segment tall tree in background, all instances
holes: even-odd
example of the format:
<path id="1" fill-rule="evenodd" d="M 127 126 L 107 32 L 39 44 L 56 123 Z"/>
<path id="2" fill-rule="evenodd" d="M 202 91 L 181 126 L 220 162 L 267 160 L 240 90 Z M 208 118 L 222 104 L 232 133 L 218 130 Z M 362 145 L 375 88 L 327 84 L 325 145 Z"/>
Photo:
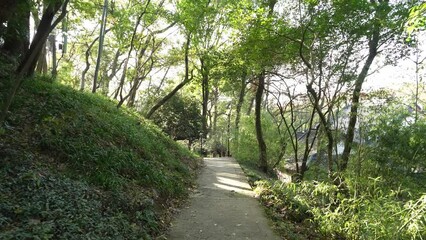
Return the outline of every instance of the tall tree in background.
<path id="1" fill-rule="evenodd" d="M 192 80 L 193 76 L 189 76 L 189 54 L 190 42 L 191 36 L 189 35 L 188 34 L 187 39 L 185 46 L 185 54 L 184 58 L 185 66 L 184 80 L 179 84 L 169 93 L 157 102 L 149 111 L 145 116 L 149 119 L 155 112 L 158 109 L 174 96 L 179 90 Z"/>
<path id="2" fill-rule="evenodd" d="M 95 93 L 98 87 L 98 78 L 99 70 L 101 62 L 103 49 L 104 41 L 106 32 L 106 28 L 108 9 L 108 0 L 105 0 L 104 3 L 103 7 L 103 11 L 101 21 L 101 25 L 99 37 L 98 55 L 97 58 L 96 65 L 93 82 L 92 89 L 92 93 Z"/>
<path id="3" fill-rule="evenodd" d="M 345 171 L 348 165 L 350 155 L 354 139 L 355 128 L 357 120 L 361 92 L 363 84 L 376 57 L 382 49 L 386 47 L 390 48 L 394 45 L 397 44 L 404 29 L 404 24 L 408 16 L 408 10 L 410 7 L 407 3 L 403 2 L 391 3 L 387 0 L 371 0 L 369 3 L 372 18 L 367 22 L 368 30 L 361 33 L 367 39 L 365 43 L 368 50 L 367 58 L 363 64 L 361 71 L 357 74 L 351 99 L 351 106 L 348 124 L 342 157 L 339 167 L 339 171 Z"/>
<path id="4" fill-rule="evenodd" d="M 214 54 L 220 47 L 224 45 L 226 41 L 223 39 L 227 17 L 227 14 L 232 6 L 232 1 L 218 1 L 204 0 L 200 1 L 186 0 L 184 1 L 180 1 L 177 6 L 178 7 L 179 19 L 186 31 L 191 33 L 193 45 L 199 62 L 198 71 L 201 76 L 202 106 L 202 133 L 204 140 L 208 134 L 208 105 L 210 97 L 210 82 L 211 72 L 214 67 Z"/>
<path id="5" fill-rule="evenodd" d="M 268 172 L 268 162 L 266 145 L 263 134 L 262 127 L 261 119 L 262 103 L 262 97 L 265 90 L 265 70 L 266 66 L 260 66 L 260 72 L 257 76 L 257 86 L 255 102 L 255 119 L 256 133 L 259 149 L 259 165 L 260 169 L 264 172 Z M 274 7 L 278 0 L 268 0 L 266 8 L 268 13 L 266 18 L 273 18 Z"/>

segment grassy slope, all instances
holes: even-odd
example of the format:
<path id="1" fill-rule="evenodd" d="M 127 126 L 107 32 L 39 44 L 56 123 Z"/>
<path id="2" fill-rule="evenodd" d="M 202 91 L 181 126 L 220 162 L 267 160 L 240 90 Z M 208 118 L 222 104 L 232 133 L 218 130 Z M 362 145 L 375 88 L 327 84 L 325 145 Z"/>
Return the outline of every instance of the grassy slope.
<path id="1" fill-rule="evenodd" d="M 130 110 L 117 109 L 111 101 L 95 95 L 80 93 L 66 87 L 41 81 L 30 80 L 25 83 L 13 104 L 7 127 L 0 129 L 0 239 L 21 239 L 36 236 L 43 239 L 148 239 L 159 235 L 167 224 L 169 210 L 185 197 L 194 177 L 194 171 L 198 165 L 197 159 L 189 152 L 162 134 L 159 129 Z"/>

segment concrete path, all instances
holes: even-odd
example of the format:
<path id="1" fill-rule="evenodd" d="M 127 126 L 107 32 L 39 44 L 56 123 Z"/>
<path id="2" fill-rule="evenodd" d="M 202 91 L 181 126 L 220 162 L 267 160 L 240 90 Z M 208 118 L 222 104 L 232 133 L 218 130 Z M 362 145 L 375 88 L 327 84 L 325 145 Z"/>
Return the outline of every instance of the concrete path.
<path id="1" fill-rule="evenodd" d="M 198 179 L 198 189 L 193 195 L 190 201 L 190 205 L 179 213 L 176 220 L 172 223 L 172 227 L 168 235 L 167 239 L 174 240 L 215 240 L 238 239 L 269 240 L 280 239 L 272 231 L 264 214 L 263 210 L 255 198 L 250 186 L 247 182 L 246 178 L 239 165 L 233 158 L 204 158 L 205 165 Z"/>

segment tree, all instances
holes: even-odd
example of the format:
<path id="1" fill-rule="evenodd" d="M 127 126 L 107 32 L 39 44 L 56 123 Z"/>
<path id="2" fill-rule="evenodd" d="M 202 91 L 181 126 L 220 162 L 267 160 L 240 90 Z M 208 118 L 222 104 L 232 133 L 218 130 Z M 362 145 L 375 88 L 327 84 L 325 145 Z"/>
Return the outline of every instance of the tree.
<path id="1" fill-rule="evenodd" d="M 208 117 L 209 104 L 211 87 L 211 74 L 212 70 L 215 66 L 217 52 L 224 47 L 227 41 L 223 37 L 227 23 L 228 14 L 234 5 L 234 1 L 216 1 L 204 0 L 200 1 L 188 0 L 183 1 L 179 1 L 177 5 L 179 22 L 182 24 L 185 33 L 190 33 L 192 38 L 192 44 L 196 53 L 197 58 L 199 64 L 195 65 L 200 76 L 202 97 L 202 133 L 203 139 L 207 139 L 209 130 Z"/>
<path id="2" fill-rule="evenodd" d="M 367 57 L 360 72 L 357 75 L 351 99 L 351 107 L 348 126 L 346 134 L 346 139 L 344 144 L 344 148 L 341 161 L 339 166 L 339 170 L 342 171 L 346 170 L 349 161 L 349 157 L 352 147 L 357 119 L 357 116 L 362 86 L 367 76 L 371 66 L 381 47 L 385 46 L 391 42 L 396 37 L 401 35 L 403 28 L 401 23 L 404 22 L 407 17 L 407 6 L 403 3 L 399 3 L 395 5 L 391 5 L 388 0 L 380 0 L 376 1 L 372 0 L 370 2 L 373 11 L 372 15 L 373 17 L 369 22 L 369 31 L 364 33 L 367 39 L 368 53 Z"/>
<path id="3" fill-rule="evenodd" d="M 28 48 L 29 44 L 29 30 L 30 12 L 31 4 L 30 0 L 26 0 L 12 1 L 8 0 L 1 3 L 0 8 L 3 10 L 0 10 L 0 37 L 3 38 L 4 42 L 1 48 L 5 51 L 12 55 L 22 58 Z"/>
<path id="4" fill-rule="evenodd" d="M 174 95 L 152 115 L 151 119 L 167 133 L 172 139 L 177 140 L 188 140 L 188 148 L 192 148 L 191 147 L 194 141 L 198 139 L 201 129 L 201 117 L 199 108 L 197 102 L 190 97 L 186 97 L 181 95 Z"/>
<path id="5" fill-rule="evenodd" d="M 260 169 L 264 172 L 268 172 L 268 162 L 267 158 L 266 145 L 264 139 L 262 130 L 261 117 L 262 98 L 265 88 L 265 70 L 266 66 L 261 66 L 261 71 L 257 77 L 258 83 L 256 92 L 255 105 L 255 115 L 256 133 L 258 142 L 259 150 L 259 165 Z M 267 18 L 271 18 L 273 14 L 274 7 L 277 2 L 276 0 L 269 0 L 267 5 L 268 13 Z"/>
<path id="6" fill-rule="evenodd" d="M 5 121 L 8 110 L 12 102 L 14 97 L 24 78 L 33 75 L 36 65 L 39 56 L 46 41 L 48 37 L 50 32 L 58 25 L 65 16 L 67 12 L 67 7 L 69 0 L 57 0 L 55 1 L 48 1 L 47 5 L 42 17 L 36 33 L 33 39 L 29 49 L 27 50 L 16 71 L 16 79 L 12 86 L 7 98 L 3 106 L 2 111 L 0 117 L 0 123 L 3 123 Z M 55 15 L 59 12 L 57 11 L 61 11 L 61 14 L 55 18 Z"/>
<path id="7" fill-rule="evenodd" d="M 190 38 L 190 34 L 189 36 L 188 34 L 187 39 L 185 46 L 185 55 L 184 59 L 185 63 L 185 71 L 184 80 L 179 84 L 169 93 L 157 102 L 150 110 L 145 116 L 149 119 L 154 114 L 156 110 L 166 103 L 169 100 L 183 87 L 190 81 L 191 81 L 193 77 L 191 72 L 191 76 L 189 76 L 189 56 Z"/>
<path id="8" fill-rule="evenodd" d="M 108 0 L 105 0 L 104 3 L 103 7 L 103 11 L 101 21 L 101 25 L 99 37 L 98 56 L 97 55 L 96 67 L 94 76 L 92 89 L 92 93 L 95 93 L 97 89 L 98 81 L 98 75 L 101 61 L 102 57 L 103 48 L 106 31 L 107 16 L 108 10 Z"/>

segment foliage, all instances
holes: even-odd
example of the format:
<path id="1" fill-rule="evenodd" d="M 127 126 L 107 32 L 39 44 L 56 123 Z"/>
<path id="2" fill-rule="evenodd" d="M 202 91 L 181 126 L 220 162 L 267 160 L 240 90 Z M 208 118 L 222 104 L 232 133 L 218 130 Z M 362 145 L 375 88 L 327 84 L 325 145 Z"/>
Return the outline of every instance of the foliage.
<path id="1" fill-rule="evenodd" d="M 283 239 L 295 240 L 314 239 L 327 239 L 317 230 L 315 224 L 309 219 L 313 216 L 307 211 L 306 201 L 297 195 L 295 187 L 284 191 L 278 191 L 278 189 L 284 189 L 284 183 L 280 182 L 275 179 L 270 177 L 259 171 L 258 167 L 251 166 L 246 162 L 239 161 L 246 175 L 248 176 L 249 182 L 260 201 L 265 208 L 268 217 L 272 220 L 274 229 L 278 232 Z"/>
<path id="2" fill-rule="evenodd" d="M 233 139 L 232 142 L 232 147 L 231 147 L 234 157 L 241 161 L 245 162 L 249 165 L 254 164 L 258 159 L 258 152 L 254 119 L 250 116 L 242 116 L 240 130 L 238 135 L 238 139 Z M 282 160 L 279 157 L 282 146 L 283 147 L 278 139 L 281 137 L 277 131 L 274 123 L 272 117 L 267 113 L 262 114 L 262 128 L 264 132 L 265 138 L 266 143 L 268 147 L 267 150 L 270 166 L 273 166 L 277 161 Z"/>
<path id="3" fill-rule="evenodd" d="M 416 122 L 409 112 L 403 108 L 394 109 L 393 105 L 381 108 L 381 113 L 376 115 L 370 120 L 368 136 L 372 142 L 371 149 L 369 156 L 379 164 L 380 174 L 385 174 L 391 176 L 405 175 L 413 173 L 418 170 L 426 168 L 426 164 L 424 160 L 426 156 L 426 143 L 424 137 L 426 133 L 426 122 L 422 119 Z M 391 182 L 393 177 L 390 177 Z"/>
<path id="4" fill-rule="evenodd" d="M 424 195 L 416 200 L 411 200 L 405 203 L 399 197 L 398 192 L 389 192 L 385 191 L 384 183 L 380 183 L 380 178 L 362 182 L 367 191 L 360 196 L 345 197 L 335 185 L 326 182 L 306 181 L 299 183 L 292 183 L 286 184 L 279 181 L 261 181 L 255 182 L 255 189 L 258 193 L 263 204 L 268 207 L 268 212 L 277 223 L 289 221 L 306 224 L 312 221 L 315 225 L 314 229 L 319 230 L 315 239 L 418 239 L 426 233 Z"/>
<path id="5" fill-rule="evenodd" d="M 80 239 L 84 238 L 99 239 L 113 239 L 117 237 L 122 237 L 128 239 L 149 239 L 149 234 L 158 231 L 158 224 L 156 220 L 150 222 L 137 215 L 146 214 L 153 211 L 153 206 L 147 201 L 132 213 L 122 213 L 127 211 L 125 207 L 132 206 L 125 202 L 130 199 L 117 198 L 111 203 L 105 194 L 102 194 L 100 190 L 83 182 L 54 175 L 48 170 L 31 165 L 31 159 L 26 159 L 27 163 L 20 162 L 21 166 L 17 166 L 12 161 L 7 163 L 2 162 L 1 171 L 2 176 L 0 199 L 0 219 L 1 239 L 25 239 L 29 238 L 50 239 Z"/>
<path id="6" fill-rule="evenodd" d="M 425 29 L 425 3 L 421 1 L 325 0 L 286 1 L 210 0 L 149 1 L 112 1 L 108 8 L 107 27 L 100 70 L 99 92 L 139 111 L 151 106 L 158 95 L 173 84 L 169 75 L 181 75 L 183 63 L 181 47 L 184 35 L 191 42 L 185 70 L 192 80 L 186 92 L 174 97 L 155 114 L 154 120 L 164 132 L 131 110 L 114 108 L 115 102 L 95 95 L 81 94 L 56 84 L 54 78 L 40 77 L 25 82 L 9 112 L 4 109 L 5 124 L 0 126 L 0 156 L 9 160 L 0 163 L 0 188 L 0 229 L 6 239 L 15 235 L 24 238 L 53 238 L 73 236 L 77 238 L 95 238 L 92 233 L 103 238 L 146 238 L 161 231 L 162 212 L 177 199 L 185 197 L 197 164 L 193 155 L 164 136 L 165 132 L 175 140 L 182 139 L 193 141 L 199 137 L 201 124 L 207 138 L 202 144 L 211 148 L 213 153 L 226 152 L 228 145 L 225 141 L 232 139 L 231 153 L 247 166 L 255 166 L 259 157 L 252 106 L 240 122 L 239 129 L 232 130 L 236 110 L 240 115 L 243 102 L 250 104 L 250 99 L 260 86 L 259 74 L 265 77 L 268 99 L 257 99 L 264 109 L 275 111 L 274 105 L 289 106 L 289 101 L 296 100 L 291 112 L 287 108 L 275 115 L 299 125 L 288 132 L 266 111 L 262 113 L 261 121 L 267 147 L 268 165 L 274 167 L 285 158 L 286 147 L 291 145 L 288 133 L 297 141 L 301 132 L 317 128 L 321 130 L 312 151 L 322 152 L 322 145 L 329 147 L 329 175 L 341 166 L 343 185 L 331 184 L 322 164 L 310 168 L 301 183 L 283 184 L 279 182 L 260 181 L 255 183 L 262 200 L 280 229 L 292 228 L 281 233 L 288 238 L 345 238 L 354 239 L 417 238 L 424 235 L 426 124 L 422 111 L 414 121 L 404 109 L 375 106 L 379 111 L 365 117 L 366 145 L 352 142 L 353 131 L 357 127 L 359 98 L 364 99 L 363 81 L 372 74 L 371 67 L 397 62 L 408 55 L 404 29 L 412 35 Z M 63 31 L 55 30 L 58 43 L 63 44 L 68 36 L 68 52 L 58 50 L 58 81 L 85 90 L 93 78 L 98 29 L 103 0 L 71 0 Z M 12 56 L 6 43 L 17 43 L 13 37 L 27 45 L 30 12 L 26 5 L 31 2 L 33 22 L 48 7 L 63 0 L 23 1 L 24 8 L 8 12 L 2 9 L 12 9 L 15 1 L 5 1 L 0 9 L 0 104 L 4 106 L 10 82 L 16 81 L 16 89 L 22 85 L 12 75 L 25 51 Z M 332 162 L 332 152 L 342 140 L 347 138 L 344 156 Z M 50 65 L 52 49 L 44 48 L 37 63 Z M 421 83 L 422 67 L 417 63 L 417 83 Z M 201 97 L 203 102 L 202 117 L 197 102 Z M 49 15 L 52 20 L 58 18 L 57 9 Z M 303 150 L 295 147 L 296 155 L 300 156 Z M 49 206 L 43 205 L 42 199 L 48 199 Z M 92 208 L 93 218 L 88 217 Z M 257 173 L 252 178 L 258 180 Z"/>
<path id="7" fill-rule="evenodd" d="M 158 110 L 155 113 L 151 119 L 166 133 L 174 140 L 188 140 L 191 142 L 199 138 L 201 130 L 201 116 L 198 104 L 198 102 L 193 100 L 193 98 L 187 97 L 180 95 L 175 95 L 165 104 Z"/>
<path id="8" fill-rule="evenodd" d="M 187 189 L 192 185 L 193 171 L 199 164 L 192 154 L 167 137 L 153 124 L 140 117 L 137 113 L 127 109 L 117 109 L 114 102 L 95 95 L 79 93 L 67 87 L 38 80 L 25 83 L 12 107 L 13 114 L 10 115 L 0 141 L 2 161 L 1 168 L 0 218 L 2 237 L 8 239 L 20 235 L 26 238 L 56 239 L 61 237 L 113 239 L 118 236 L 130 239 L 147 239 L 163 230 L 169 218 L 166 210 L 187 195 Z"/>
<path id="9" fill-rule="evenodd" d="M 419 30 L 424 30 L 426 26 L 426 3 L 423 2 L 411 8 L 409 17 L 407 23 L 407 31 L 411 34 Z"/>
<path id="10" fill-rule="evenodd" d="M 253 174 L 254 165 L 258 159 L 243 158 L 239 160 L 243 165 L 261 202 L 266 206 L 266 210 L 280 234 L 288 239 L 421 239 L 426 233 L 426 222 L 425 195 L 426 191 L 423 155 L 424 118 L 420 116 L 416 123 L 405 105 L 396 105 L 390 101 L 385 105 L 370 107 L 369 121 L 363 125 L 368 137 L 365 143 L 370 145 L 357 145 L 344 179 L 344 186 L 337 186 L 324 175 L 325 169 L 320 167 L 310 168 L 305 176 L 304 181 L 296 183 L 284 183 L 279 180 L 272 180 L 258 174 Z"/>

